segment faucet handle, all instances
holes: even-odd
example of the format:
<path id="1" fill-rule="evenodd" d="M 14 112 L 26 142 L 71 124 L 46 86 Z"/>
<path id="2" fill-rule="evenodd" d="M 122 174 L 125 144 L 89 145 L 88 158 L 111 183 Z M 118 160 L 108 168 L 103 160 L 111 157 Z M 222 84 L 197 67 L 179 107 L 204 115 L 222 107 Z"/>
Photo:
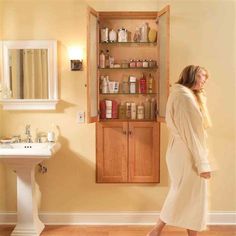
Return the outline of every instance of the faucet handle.
<path id="1" fill-rule="evenodd" d="M 37 132 L 36 137 L 36 142 L 41 143 L 43 142 L 42 138 L 46 138 L 47 137 L 47 133 L 45 132 Z"/>
<path id="2" fill-rule="evenodd" d="M 30 134 L 30 129 L 31 125 L 30 124 L 26 124 L 25 129 L 25 134 Z"/>
<path id="3" fill-rule="evenodd" d="M 13 143 L 20 143 L 21 141 L 21 135 L 13 135 L 12 138 Z"/>

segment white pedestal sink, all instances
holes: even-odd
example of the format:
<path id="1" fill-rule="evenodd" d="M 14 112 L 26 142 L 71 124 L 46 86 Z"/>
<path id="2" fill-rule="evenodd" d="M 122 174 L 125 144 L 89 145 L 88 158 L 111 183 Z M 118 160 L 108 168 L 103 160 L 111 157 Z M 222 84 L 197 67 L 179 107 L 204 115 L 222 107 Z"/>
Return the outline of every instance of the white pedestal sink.
<path id="1" fill-rule="evenodd" d="M 0 144 L 0 159 L 8 165 L 12 170 L 16 171 L 17 177 L 17 224 L 13 231 L 11 235 L 14 236 L 39 236 L 43 229 L 44 225 L 40 220 L 38 216 L 38 210 L 36 192 L 35 171 L 34 171 L 36 164 L 37 164 L 46 159 L 51 158 L 54 153 L 58 151 L 60 147 L 60 143 L 16 143 L 12 144 Z"/>

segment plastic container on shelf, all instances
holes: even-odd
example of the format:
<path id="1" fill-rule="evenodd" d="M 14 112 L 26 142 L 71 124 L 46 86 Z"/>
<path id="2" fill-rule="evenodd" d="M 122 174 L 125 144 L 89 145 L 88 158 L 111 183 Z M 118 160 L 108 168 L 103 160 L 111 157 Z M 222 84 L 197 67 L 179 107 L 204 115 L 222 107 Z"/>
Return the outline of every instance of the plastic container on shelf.
<path id="1" fill-rule="evenodd" d="M 109 36 L 109 41 L 112 42 L 116 42 L 117 40 L 117 32 L 116 31 L 112 29 L 111 31 L 110 29 Z"/>
<path id="2" fill-rule="evenodd" d="M 137 82 L 136 77 L 132 76 L 130 76 L 129 79 L 129 91 L 131 94 L 135 94 L 137 90 L 136 89 L 137 85 L 136 87 L 136 80 Z"/>
<path id="3" fill-rule="evenodd" d="M 108 31 L 109 31 L 107 27 L 105 27 L 101 29 L 101 41 L 102 43 L 106 42 L 107 44 L 108 40 Z"/>

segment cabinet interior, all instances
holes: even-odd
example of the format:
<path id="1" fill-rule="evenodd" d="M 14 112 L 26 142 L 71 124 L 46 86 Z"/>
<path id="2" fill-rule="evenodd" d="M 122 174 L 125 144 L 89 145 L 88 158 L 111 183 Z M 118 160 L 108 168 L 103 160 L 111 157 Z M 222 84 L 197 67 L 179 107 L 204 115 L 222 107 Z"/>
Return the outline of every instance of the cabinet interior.
<path id="1" fill-rule="evenodd" d="M 122 64 L 122 62 L 130 62 L 130 60 L 152 60 L 156 62 L 156 66 L 151 68 L 137 68 L 139 67 L 131 68 L 98 68 L 98 89 L 99 103 L 103 100 L 115 100 L 118 104 L 129 102 L 133 102 L 137 105 L 144 105 L 146 98 L 150 100 L 154 98 L 156 102 L 156 106 L 158 109 L 158 91 L 159 71 L 158 67 L 159 63 L 158 58 L 159 51 L 158 40 L 158 35 L 157 12 L 151 12 L 146 14 L 142 13 L 99 13 L 99 29 L 98 58 L 101 51 L 105 52 L 108 48 L 110 56 L 114 57 L 115 63 Z M 101 43 L 101 29 L 106 27 L 110 30 L 112 29 L 117 32 L 119 28 L 124 28 L 128 30 L 128 42 L 117 43 Z M 134 42 L 133 39 L 136 28 L 141 27 L 143 23 L 147 23 L 149 28 L 157 30 L 157 40 L 154 42 Z M 109 76 L 109 80 L 119 82 L 119 93 L 102 93 L 101 88 L 101 82 L 100 80 L 101 76 Z M 139 80 L 144 74 L 147 79 L 150 74 L 154 77 L 153 85 L 152 93 L 140 93 Z M 124 93 L 122 90 L 122 81 L 129 81 L 129 76 L 134 76 L 137 78 L 136 87 L 136 93 Z M 112 121 L 117 119 L 99 119 L 103 121 Z M 126 119 L 132 121 L 143 121 L 146 119 L 136 120 Z M 118 120 L 125 120 L 125 119 L 121 119 L 118 117 Z M 155 119 L 156 121 L 156 114 Z"/>

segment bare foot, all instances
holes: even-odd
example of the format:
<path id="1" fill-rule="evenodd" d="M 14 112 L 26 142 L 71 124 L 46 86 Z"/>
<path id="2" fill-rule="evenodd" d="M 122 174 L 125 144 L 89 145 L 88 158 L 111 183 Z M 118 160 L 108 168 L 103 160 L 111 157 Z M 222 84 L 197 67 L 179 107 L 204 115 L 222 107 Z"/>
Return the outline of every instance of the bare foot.
<path id="1" fill-rule="evenodd" d="M 159 218 L 155 226 L 154 227 L 146 236 L 160 236 L 161 234 L 161 232 L 166 224 L 166 223 Z"/>

